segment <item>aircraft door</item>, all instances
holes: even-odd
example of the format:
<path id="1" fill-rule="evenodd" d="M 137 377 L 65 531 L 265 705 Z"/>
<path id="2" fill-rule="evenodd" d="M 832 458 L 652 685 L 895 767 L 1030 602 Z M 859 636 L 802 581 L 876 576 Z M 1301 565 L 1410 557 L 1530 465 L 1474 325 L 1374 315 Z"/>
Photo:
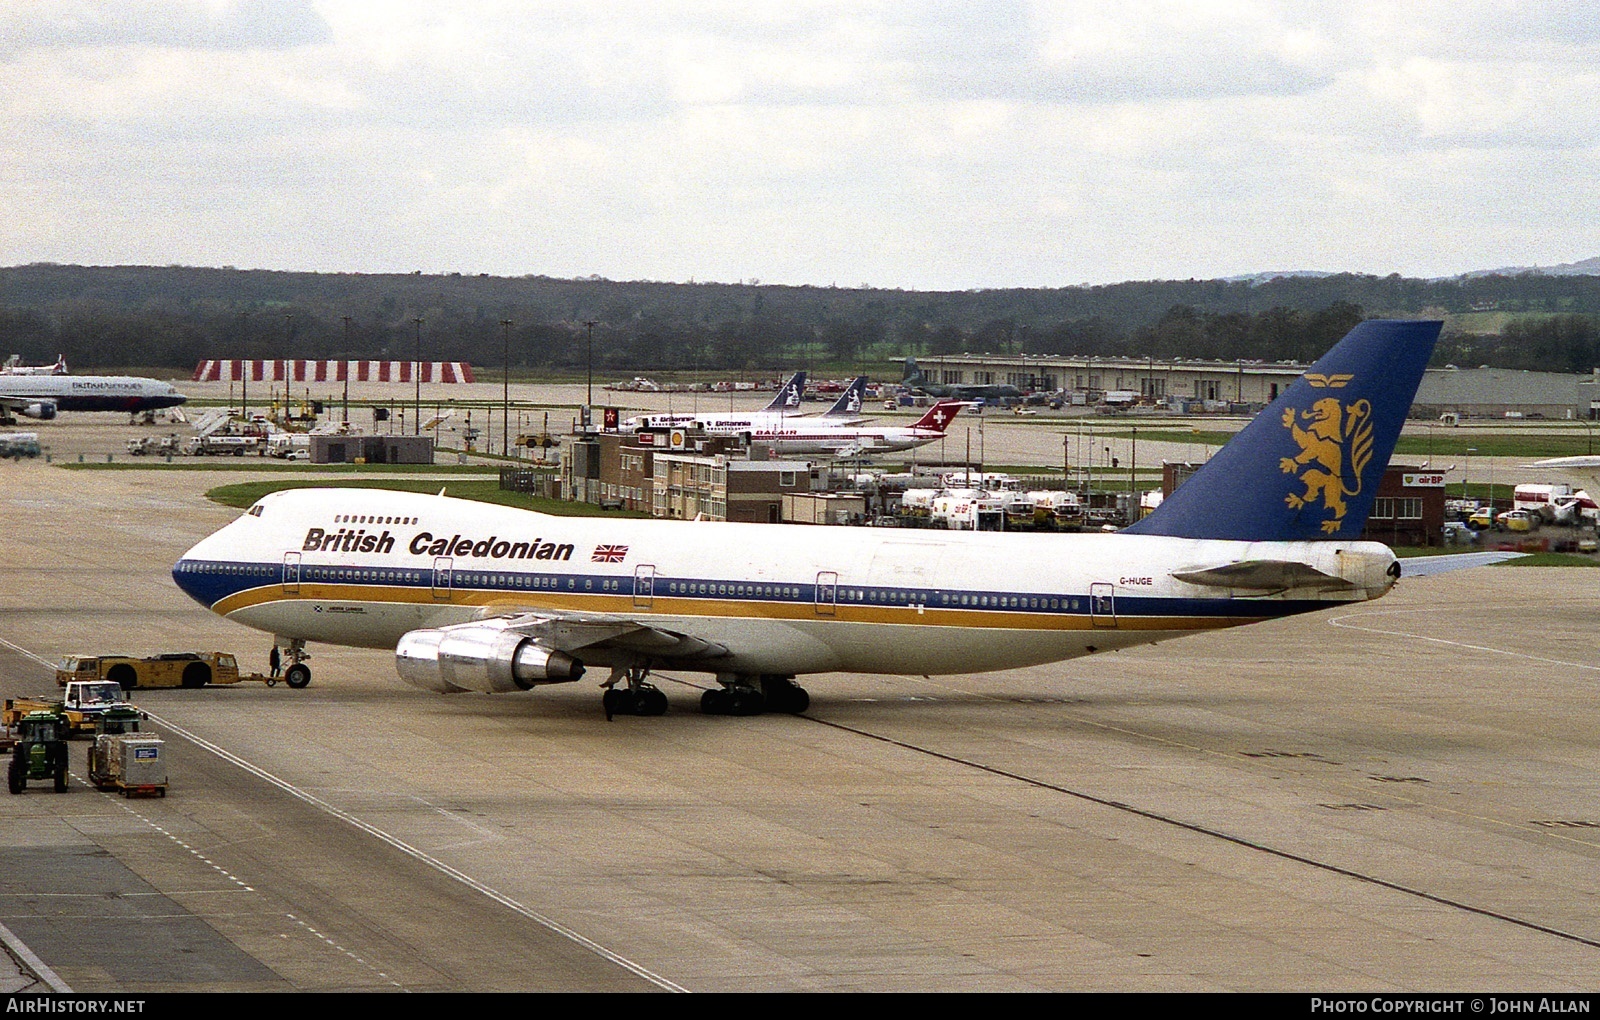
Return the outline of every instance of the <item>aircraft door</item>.
<path id="1" fill-rule="evenodd" d="M 1109 582 L 1091 583 L 1089 601 L 1092 626 L 1096 627 L 1113 628 L 1117 626 L 1115 607 L 1114 586 Z"/>
<path id="2" fill-rule="evenodd" d="M 838 577 L 837 571 L 819 571 L 816 577 L 815 592 L 815 610 L 818 615 L 830 616 L 835 615 L 837 597 Z"/>
<path id="3" fill-rule="evenodd" d="M 652 608 L 654 576 L 655 569 L 653 565 L 644 564 L 636 567 L 634 579 L 633 604 L 635 608 L 648 609 Z"/>
<path id="4" fill-rule="evenodd" d="M 435 557 L 433 572 L 432 595 L 435 600 L 448 601 L 452 596 L 453 570 L 453 559 L 449 557 Z"/>
<path id="5" fill-rule="evenodd" d="M 283 592 L 287 594 L 298 594 L 301 578 L 302 555 L 298 550 L 284 553 L 282 572 L 282 582 Z"/>

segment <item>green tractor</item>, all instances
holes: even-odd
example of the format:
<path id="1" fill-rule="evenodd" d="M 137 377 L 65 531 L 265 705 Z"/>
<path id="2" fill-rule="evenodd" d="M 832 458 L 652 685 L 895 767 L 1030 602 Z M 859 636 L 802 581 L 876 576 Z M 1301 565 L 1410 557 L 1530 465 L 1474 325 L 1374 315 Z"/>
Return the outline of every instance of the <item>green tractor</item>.
<path id="1" fill-rule="evenodd" d="M 42 780 L 53 778 L 55 792 L 67 792 L 68 749 L 65 720 L 54 712 L 34 710 L 16 722 L 16 739 L 8 772 L 9 791 L 13 794 L 23 793 L 29 780 Z"/>

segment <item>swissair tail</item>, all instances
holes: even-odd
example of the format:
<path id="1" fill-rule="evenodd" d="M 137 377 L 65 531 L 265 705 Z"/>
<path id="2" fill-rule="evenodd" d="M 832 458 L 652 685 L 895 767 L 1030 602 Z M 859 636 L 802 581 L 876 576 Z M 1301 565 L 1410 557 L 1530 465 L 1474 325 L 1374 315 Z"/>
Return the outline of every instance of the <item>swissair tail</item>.
<path id="1" fill-rule="evenodd" d="M 927 429 L 943 433 L 954 419 L 963 407 L 968 406 L 965 402 L 957 401 L 941 401 L 932 406 L 911 428 Z"/>

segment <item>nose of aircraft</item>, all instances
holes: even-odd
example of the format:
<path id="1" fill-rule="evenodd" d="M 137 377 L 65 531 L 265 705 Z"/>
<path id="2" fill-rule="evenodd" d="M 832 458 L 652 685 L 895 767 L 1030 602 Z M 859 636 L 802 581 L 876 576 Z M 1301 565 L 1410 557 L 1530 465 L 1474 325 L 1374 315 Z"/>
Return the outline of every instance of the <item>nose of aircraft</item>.
<path id="1" fill-rule="evenodd" d="M 205 607 L 210 608 L 222 594 L 220 582 L 225 564 L 217 563 L 215 557 L 208 554 L 207 549 L 214 541 L 215 536 L 209 536 L 186 551 L 173 566 L 171 575 L 176 586 L 186 594 Z"/>
<path id="2" fill-rule="evenodd" d="M 203 604 L 209 605 L 198 593 L 199 584 L 198 579 L 197 563 L 194 556 L 194 548 L 190 548 L 172 567 L 171 575 L 176 586 L 186 594 Z"/>

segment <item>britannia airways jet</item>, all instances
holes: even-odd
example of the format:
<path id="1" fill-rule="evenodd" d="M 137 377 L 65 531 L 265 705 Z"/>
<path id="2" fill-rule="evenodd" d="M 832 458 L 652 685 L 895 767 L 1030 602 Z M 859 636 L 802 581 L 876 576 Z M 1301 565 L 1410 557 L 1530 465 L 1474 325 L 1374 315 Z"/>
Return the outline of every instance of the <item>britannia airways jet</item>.
<path id="1" fill-rule="evenodd" d="M 600 666 L 606 713 L 661 714 L 669 701 L 647 678 L 657 668 L 704 672 L 717 682 L 700 699 L 703 712 L 735 714 L 806 711 L 810 699 L 795 677 L 822 672 L 964 674 L 1027 666 L 1374 599 L 1390 590 L 1401 570 L 1388 547 L 1358 538 L 1440 328 L 1439 322 L 1369 321 L 1358 326 L 1151 514 L 1123 532 L 1064 535 L 893 530 L 559 517 L 436 496 L 338 488 L 287 490 L 264 497 L 241 517 L 187 551 L 172 570 L 176 584 L 211 611 L 271 634 L 290 652 L 289 683 L 307 683 L 306 642 L 393 648 L 402 679 L 435 692 L 511 692 L 578 679 Z"/>
<path id="2" fill-rule="evenodd" d="M 59 411 L 112 411 L 129 413 L 173 407 L 185 403 L 187 398 L 169 383 L 147 378 L 119 376 L 31 375 L 9 375 L 0 375 L 0 423 L 13 423 L 16 415 L 43 420 L 54 419 Z"/>
<path id="3" fill-rule="evenodd" d="M 768 424 L 799 415 L 807 373 L 803 370 L 797 372 L 781 386 L 767 405 L 757 411 L 742 413 L 664 413 L 640 415 L 628 419 L 624 424 L 627 429 L 684 427 L 747 429 L 755 425 Z"/>

